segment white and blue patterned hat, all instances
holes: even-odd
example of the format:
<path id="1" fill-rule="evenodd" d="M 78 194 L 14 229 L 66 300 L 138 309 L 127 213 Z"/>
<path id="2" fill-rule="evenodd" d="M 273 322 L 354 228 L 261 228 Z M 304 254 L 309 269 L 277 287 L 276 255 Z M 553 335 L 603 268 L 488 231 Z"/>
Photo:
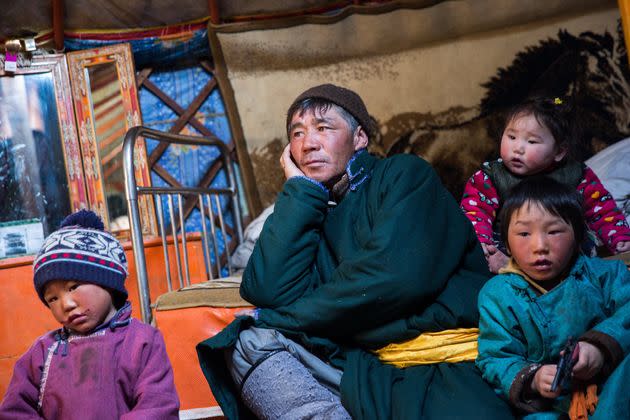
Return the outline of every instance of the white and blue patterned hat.
<path id="1" fill-rule="evenodd" d="M 44 296 L 44 287 L 47 282 L 55 280 L 72 280 L 96 284 L 112 291 L 115 303 L 125 302 L 128 295 L 124 285 L 125 280 L 128 274 L 126 257 L 123 249 L 119 241 L 109 233 L 103 230 L 104 226 L 100 217 L 90 210 L 81 210 L 68 216 L 62 221 L 60 229 L 54 232 L 47 237 L 34 262 L 34 282 L 35 288 L 41 300 L 45 303 Z"/>

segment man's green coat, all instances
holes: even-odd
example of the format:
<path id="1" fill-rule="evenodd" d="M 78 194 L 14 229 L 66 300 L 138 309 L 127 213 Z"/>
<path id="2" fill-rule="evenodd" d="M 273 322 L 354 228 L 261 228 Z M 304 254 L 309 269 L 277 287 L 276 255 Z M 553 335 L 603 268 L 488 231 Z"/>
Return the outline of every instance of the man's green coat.
<path id="1" fill-rule="evenodd" d="M 260 308 L 258 319 L 238 318 L 218 335 L 200 343 L 197 347 L 201 365 L 216 398 L 228 419 L 252 416 L 241 404 L 225 366 L 223 350 L 233 345 L 240 331 L 249 325 L 277 329 L 343 371 L 341 390 L 343 404 L 355 419 L 486 418 L 496 419 L 510 417 L 510 411 L 481 378 L 473 362 L 450 364 L 444 363 L 400 369 L 382 363 L 368 350 L 413 338 L 424 332 L 478 326 L 477 294 L 489 276 L 482 252 L 471 225 L 429 165 L 417 156 L 399 155 L 382 160 L 360 150 L 348 164 L 349 189 L 337 205 L 329 204 L 329 194 L 321 185 L 306 178 L 297 177 L 287 180 L 255 248 L 243 277 L 241 296 Z"/>

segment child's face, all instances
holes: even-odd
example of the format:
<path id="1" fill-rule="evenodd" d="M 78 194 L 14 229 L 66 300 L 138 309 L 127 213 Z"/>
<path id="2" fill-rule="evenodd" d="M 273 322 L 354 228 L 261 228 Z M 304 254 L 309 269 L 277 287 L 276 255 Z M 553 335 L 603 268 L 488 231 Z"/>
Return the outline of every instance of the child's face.
<path id="1" fill-rule="evenodd" d="M 521 114 L 516 116 L 507 124 L 502 137 L 500 155 L 505 165 L 512 173 L 523 176 L 536 174 L 549 168 L 555 163 L 563 159 L 567 151 L 565 147 L 557 147 L 556 142 L 551 132 L 537 121 L 534 115 L 528 114 Z"/>
<path id="2" fill-rule="evenodd" d="M 561 218 L 548 212 L 535 203 L 527 203 L 512 214 L 509 225 L 507 242 L 512 256 L 520 268 L 524 272 L 531 278 L 539 282 L 548 282 L 559 281 L 566 268 L 570 264 L 576 248 L 575 238 L 573 228 Z"/>
<path id="3" fill-rule="evenodd" d="M 48 283 L 45 290 L 44 297 L 56 320 L 69 330 L 75 333 L 84 335 L 90 333 L 93 329 L 112 318 L 116 312 L 110 293 L 105 289 L 95 284 L 64 280 L 55 280 Z"/>

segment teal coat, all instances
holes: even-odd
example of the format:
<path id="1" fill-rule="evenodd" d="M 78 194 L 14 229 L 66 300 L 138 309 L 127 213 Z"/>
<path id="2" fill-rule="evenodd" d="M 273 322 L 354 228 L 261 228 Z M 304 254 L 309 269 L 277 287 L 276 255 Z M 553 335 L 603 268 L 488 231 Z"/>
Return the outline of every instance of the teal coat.
<path id="1" fill-rule="evenodd" d="M 456 417 L 477 413 L 480 419 L 510 417 L 509 410 L 482 380 L 473 363 L 440 364 L 401 369 L 381 364 L 369 350 L 391 343 L 411 339 L 423 332 L 478 325 L 477 293 L 489 276 L 484 258 L 471 225 L 428 164 L 416 156 L 402 155 L 380 160 L 363 151 L 357 153 L 346 169 L 351 184 L 343 200 L 333 207 L 329 203 L 329 194 L 322 186 L 305 178 L 298 177 L 287 180 L 271 215 L 265 225 L 243 277 L 241 296 L 261 308 L 255 325 L 279 330 L 343 371 L 341 387 L 343 403 L 355 419 L 407 419 Z M 254 321 L 240 318 L 219 334 L 198 345 L 200 362 L 215 396 L 229 419 L 249 415 L 234 396 L 224 365 L 222 349 L 233 345 L 238 332 Z"/>
<path id="2" fill-rule="evenodd" d="M 523 277 L 514 273 L 500 274 L 489 281 L 479 294 L 480 326 L 479 355 L 476 362 L 486 380 L 491 383 L 498 393 L 523 410 L 532 412 L 551 407 L 551 402 L 543 399 L 528 404 L 521 399 L 522 386 L 531 379 L 538 365 L 557 364 L 561 350 L 569 337 L 589 341 L 603 349 L 610 368 L 616 366 L 630 350 L 630 273 L 621 261 L 608 261 L 580 256 L 564 281 L 545 294 L 539 296 Z M 605 394 L 600 395 L 600 406 L 614 406 L 619 390 L 604 384 Z M 620 402 L 624 404 L 626 416 L 629 403 L 628 397 L 629 386 Z M 628 361 L 622 363 L 622 370 L 628 370 Z M 607 395 L 611 395 L 612 401 L 606 401 Z"/>

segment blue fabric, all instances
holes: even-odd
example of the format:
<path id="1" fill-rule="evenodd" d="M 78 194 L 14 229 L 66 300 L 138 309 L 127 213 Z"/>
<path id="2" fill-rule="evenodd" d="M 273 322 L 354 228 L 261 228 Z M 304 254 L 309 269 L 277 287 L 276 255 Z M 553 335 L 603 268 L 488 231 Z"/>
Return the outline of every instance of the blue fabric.
<path id="1" fill-rule="evenodd" d="M 547 293 L 539 296 L 523 277 L 515 273 L 503 274 L 494 277 L 484 286 L 479 295 L 480 324 L 479 353 L 476 363 L 481 370 L 485 380 L 492 384 L 496 391 L 506 399 L 510 398 L 510 391 L 518 372 L 533 364 L 557 364 L 559 353 L 569 337 L 578 338 L 591 329 L 608 335 L 617 341 L 626 355 L 630 349 L 630 273 L 621 261 L 610 261 L 580 256 L 565 280 Z"/>
<path id="2" fill-rule="evenodd" d="M 208 170 L 219 156 L 219 151 L 216 147 L 204 146 L 170 146 L 157 162 L 184 186 L 196 186 Z M 199 88 L 211 80 L 212 76 L 199 66 L 168 70 L 154 71 L 148 79 L 170 97 L 174 98 L 182 108 L 187 108 L 199 93 Z M 231 133 L 220 91 L 216 88 L 203 103 L 194 117 L 220 139 L 226 143 L 231 142 Z M 162 131 L 169 131 L 179 117 L 171 108 L 166 106 L 162 101 L 146 88 L 142 87 L 139 91 L 139 96 L 143 119 L 143 125 Z M 202 223 L 200 211 L 196 208 L 186 220 L 186 232 L 202 232 Z M 233 214 L 228 206 L 228 200 L 222 196 L 220 203 L 226 225 L 232 227 L 234 226 Z M 211 183 L 211 187 L 227 187 L 227 181 L 225 173 L 222 169 Z M 154 172 L 152 172 L 152 183 L 156 186 L 169 186 L 166 182 Z M 186 125 L 180 134 L 197 136 L 202 135 L 190 125 Z M 148 139 L 146 152 L 150 155 L 157 145 L 157 141 Z M 225 247 L 224 239 L 219 232 L 218 248 L 221 255 Z M 165 212 L 165 223 L 170 225 L 170 217 Z M 210 230 L 210 223 L 206 214 L 206 230 Z M 163 208 L 167 208 L 168 204 L 166 197 L 162 201 Z M 216 216 L 217 206 L 213 199 L 212 207 Z M 213 264 L 216 258 L 212 250 L 210 258 Z M 174 201 L 174 212 L 178 211 L 178 203 Z M 238 173 L 238 166 L 235 164 L 235 172 Z M 232 240 L 228 234 L 227 241 Z"/>
<path id="3" fill-rule="evenodd" d="M 195 31 L 190 32 L 190 35 L 178 40 L 172 38 L 164 39 L 155 36 L 138 39 L 113 39 L 109 40 L 66 37 L 64 40 L 64 46 L 67 52 L 71 51 L 95 48 L 126 42 L 130 43 L 134 56 L 136 67 L 153 66 L 159 65 L 163 66 L 179 64 L 198 58 L 209 58 L 210 54 L 207 35 L 207 29 L 203 28 Z"/>

